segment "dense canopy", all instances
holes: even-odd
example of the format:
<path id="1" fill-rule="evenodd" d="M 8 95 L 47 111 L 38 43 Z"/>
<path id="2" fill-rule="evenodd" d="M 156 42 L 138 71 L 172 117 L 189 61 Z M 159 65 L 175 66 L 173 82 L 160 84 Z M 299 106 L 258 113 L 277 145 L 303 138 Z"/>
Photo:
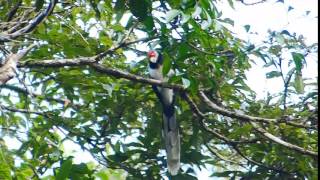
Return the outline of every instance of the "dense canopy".
<path id="1" fill-rule="evenodd" d="M 223 12 L 216 1 L 206 0 L 162 0 L 158 1 L 138 0 L 12 0 L 0 2 L 0 179 L 110 179 L 159 179 L 170 176 L 166 168 L 166 158 L 161 133 L 162 109 L 151 87 L 155 85 L 174 89 L 176 96 L 176 114 L 180 124 L 181 144 L 181 170 L 175 179 L 196 179 L 196 170 L 207 169 L 212 177 L 263 179 L 287 179 L 291 178 L 314 179 L 318 177 L 318 114 L 318 79 L 304 79 L 303 70 L 308 64 L 306 58 L 318 52 L 318 45 L 306 43 L 303 36 L 284 29 L 280 31 L 270 31 L 263 44 L 253 44 L 237 38 L 227 27 L 233 26 L 233 19 L 223 17 Z M 255 93 L 246 83 L 246 73 L 257 60 L 270 70 L 265 78 L 278 78 L 283 85 L 283 91 L 258 100 Z M 171 69 L 176 73 L 167 83 L 148 78 L 146 55 L 150 49 L 155 49 L 164 56 L 164 74 Z M 79 145 L 80 149 L 91 154 L 95 161 L 78 163 L 79 158 L 68 151 L 67 141 Z M 229 6 L 239 3 L 254 7 L 255 3 L 264 3 L 264 0 L 251 3 L 241 0 L 228 0 Z M 6 147 L 15 141 L 17 148 Z M 249 32 L 251 27 L 247 25 L 245 29 Z"/>

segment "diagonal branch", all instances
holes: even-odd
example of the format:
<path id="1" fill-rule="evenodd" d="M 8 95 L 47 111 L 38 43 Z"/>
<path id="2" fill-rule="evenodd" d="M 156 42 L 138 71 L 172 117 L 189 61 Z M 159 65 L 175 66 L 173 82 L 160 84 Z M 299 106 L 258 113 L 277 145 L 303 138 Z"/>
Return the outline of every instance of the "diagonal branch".
<path id="1" fill-rule="evenodd" d="M 205 116 L 200 110 L 190 96 L 185 92 L 184 91 L 181 95 L 184 100 L 188 103 L 191 110 L 198 118 L 199 116 L 199 121 L 200 125 L 204 128 L 204 130 L 212 134 L 218 138 L 219 139 L 225 142 L 230 145 L 234 145 L 242 143 L 253 143 L 258 140 L 255 139 L 251 140 L 244 140 L 238 141 L 230 139 L 229 138 L 224 136 L 216 131 L 210 128 L 205 124 L 204 119 L 205 121 Z"/>
<path id="2" fill-rule="evenodd" d="M 201 99 L 215 112 L 222 115 L 232 118 L 240 119 L 240 120 L 253 122 L 272 123 L 285 123 L 288 125 L 296 127 L 310 129 L 314 128 L 314 127 L 297 123 L 285 121 L 282 121 L 277 119 L 273 119 L 257 117 L 247 115 L 243 114 L 240 114 L 236 112 L 225 109 L 217 105 L 208 98 L 203 91 L 200 91 L 199 96 L 200 94 Z"/>
<path id="3" fill-rule="evenodd" d="M 309 150 L 303 148 L 293 144 L 287 142 L 275 136 L 268 132 L 264 129 L 260 127 L 260 126 L 253 122 L 250 122 L 256 131 L 257 131 L 268 139 L 276 143 L 298 152 L 304 154 L 317 158 L 318 156 L 318 152 L 316 152 Z"/>
<path id="4" fill-rule="evenodd" d="M 204 115 L 199 109 L 189 96 L 185 93 L 181 95 L 184 97 L 184 98 L 188 103 L 194 113 L 199 117 L 200 121 L 200 123 L 205 130 L 215 135 L 216 137 L 225 142 L 229 145 L 241 156 L 249 162 L 250 162 L 256 165 L 269 169 L 274 170 L 281 173 L 290 174 L 289 172 L 270 166 L 265 165 L 261 163 L 255 161 L 249 158 L 242 153 L 241 152 L 238 147 L 237 145 L 242 142 L 236 141 L 230 140 L 230 139 L 222 135 L 211 129 L 204 124 Z M 211 151 L 210 150 L 210 149 L 207 145 L 207 149 L 208 148 L 211 153 L 216 154 L 219 158 L 223 158 L 223 157 Z M 226 161 L 229 162 L 230 162 L 230 160 Z"/>
<path id="5" fill-rule="evenodd" d="M 310 155 L 308 156 L 318 157 L 318 153 L 313 151 L 307 150 L 303 148 L 293 144 L 287 142 L 282 140 L 279 138 L 269 133 L 265 130 L 257 125 L 255 122 L 277 122 L 277 120 L 273 119 L 267 119 L 240 114 L 239 114 L 235 112 L 229 111 L 218 106 L 208 99 L 208 98 L 201 90 L 200 94 L 201 98 L 206 102 L 208 106 L 216 112 L 225 116 L 227 116 L 232 118 L 236 118 L 247 122 L 250 122 L 257 131 L 270 140 L 276 143 L 286 147 L 292 150 L 294 150 L 303 154 Z"/>

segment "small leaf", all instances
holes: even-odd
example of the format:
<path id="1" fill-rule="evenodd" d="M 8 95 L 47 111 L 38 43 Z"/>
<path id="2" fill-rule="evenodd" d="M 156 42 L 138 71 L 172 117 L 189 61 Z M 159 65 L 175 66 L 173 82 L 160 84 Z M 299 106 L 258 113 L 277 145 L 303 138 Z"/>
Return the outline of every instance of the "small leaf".
<path id="1" fill-rule="evenodd" d="M 283 32 L 282 30 L 280 34 L 284 34 L 290 36 L 292 35 L 286 30 L 283 30 Z"/>
<path id="2" fill-rule="evenodd" d="M 296 72 L 295 77 L 294 83 L 294 87 L 297 93 L 302 94 L 304 93 L 304 85 L 301 72 Z"/>
<path id="3" fill-rule="evenodd" d="M 10 173 L 10 168 L 8 164 L 1 162 L 0 165 L 0 179 L 6 179 L 10 180 L 12 179 Z"/>
<path id="4" fill-rule="evenodd" d="M 294 9 L 292 6 L 289 6 L 287 11 L 289 12 L 290 11 Z"/>
<path id="5" fill-rule="evenodd" d="M 59 172 L 56 177 L 57 180 L 62 180 L 67 179 L 68 176 L 72 167 L 72 159 L 70 158 L 66 160 L 62 163 L 62 164 L 59 170 Z"/>
<path id="6" fill-rule="evenodd" d="M 182 81 L 184 88 L 188 88 L 190 85 L 190 81 L 188 79 L 184 78 L 182 78 Z"/>
<path id="7" fill-rule="evenodd" d="M 111 98 L 112 96 L 112 94 L 114 87 L 113 85 L 106 84 L 102 84 L 103 89 L 104 89 L 108 91 L 108 94 Z"/>
<path id="8" fill-rule="evenodd" d="M 43 7 L 44 1 L 45 0 L 37 0 L 35 4 L 36 10 L 38 11 Z"/>
<path id="9" fill-rule="evenodd" d="M 186 14 L 182 13 L 182 19 L 180 23 L 183 24 L 189 21 L 189 20 L 191 16 Z"/>
<path id="10" fill-rule="evenodd" d="M 281 76 L 281 72 L 277 71 L 273 71 L 266 73 L 266 78 L 268 78 L 268 79 Z"/>
<path id="11" fill-rule="evenodd" d="M 233 0 L 228 0 L 228 2 L 232 9 L 236 9 L 234 7 Z"/>
<path id="12" fill-rule="evenodd" d="M 139 19 L 139 21 L 144 21 L 147 17 L 151 17 L 149 15 L 151 7 L 151 5 L 148 1 L 144 0 L 138 2 L 140 3 L 138 3 L 134 0 L 129 0 L 129 1 L 128 5 L 130 10 L 133 15 Z"/>
<path id="13" fill-rule="evenodd" d="M 163 75 L 167 75 L 168 73 L 171 68 L 171 63 L 169 55 L 167 53 L 163 53 L 163 67 L 162 71 Z"/>
<path id="14" fill-rule="evenodd" d="M 301 72 L 302 66 L 302 60 L 304 60 L 304 56 L 300 53 L 298 53 L 292 52 L 291 55 L 292 53 L 293 60 L 295 64 L 297 72 Z"/>
<path id="15" fill-rule="evenodd" d="M 308 16 L 311 12 L 312 11 L 306 11 L 306 16 Z"/>
<path id="16" fill-rule="evenodd" d="M 248 32 L 249 32 L 251 26 L 249 25 L 245 25 L 244 27 L 247 33 Z"/>
<path id="17" fill-rule="evenodd" d="M 203 11 L 202 10 L 199 6 L 196 6 L 196 8 L 193 14 L 192 15 L 193 18 L 197 17 L 199 15 L 201 15 L 199 14 Z"/>
<path id="18" fill-rule="evenodd" d="M 171 21 L 181 13 L 182 12 L 176 9 L 171 9 L 173 10 L 170 10 L 167 14 L 165 18 L 166 20 L 166 22 L 170 22 Z"/>
<path id="19" fill-rule="evenodd" d="M 207 21 L 203 21 L 201 24 L 201 28 L 205 30 L 206 29 L 210 27 L 212 23 L 212 19 L 209 14 L 205 11 L 205 13 L 207 17 L 208 20 Z"/>

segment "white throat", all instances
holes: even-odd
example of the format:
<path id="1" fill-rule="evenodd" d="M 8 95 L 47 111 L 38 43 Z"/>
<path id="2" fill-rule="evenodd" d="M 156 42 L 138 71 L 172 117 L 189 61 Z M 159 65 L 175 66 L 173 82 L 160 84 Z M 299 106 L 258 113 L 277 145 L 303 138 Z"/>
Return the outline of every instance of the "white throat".
<path id="1" fill-rule="evenodd" d="M 153 69 L 149 67 L 149 73 L 151 78 L 163 81 L 162 66 L 158 67 L 160 68 L 154 69 Z"/>

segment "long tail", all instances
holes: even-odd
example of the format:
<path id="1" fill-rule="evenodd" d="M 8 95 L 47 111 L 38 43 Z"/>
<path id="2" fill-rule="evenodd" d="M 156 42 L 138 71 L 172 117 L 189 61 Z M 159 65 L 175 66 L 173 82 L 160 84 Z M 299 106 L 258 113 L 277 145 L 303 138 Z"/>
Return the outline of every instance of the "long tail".
<path id="1" fill-rule="evenodd" d="M 166 151 L 167 155 L 167 164 L 168 170 L 171 175 L 177 175 L 180 168 L 180 146 L 179 127 L 178 123 L 176 120 L 175 113 L 167 113 L 166 110 L 163 114 L 163 134 L 165 142 Z"/>

